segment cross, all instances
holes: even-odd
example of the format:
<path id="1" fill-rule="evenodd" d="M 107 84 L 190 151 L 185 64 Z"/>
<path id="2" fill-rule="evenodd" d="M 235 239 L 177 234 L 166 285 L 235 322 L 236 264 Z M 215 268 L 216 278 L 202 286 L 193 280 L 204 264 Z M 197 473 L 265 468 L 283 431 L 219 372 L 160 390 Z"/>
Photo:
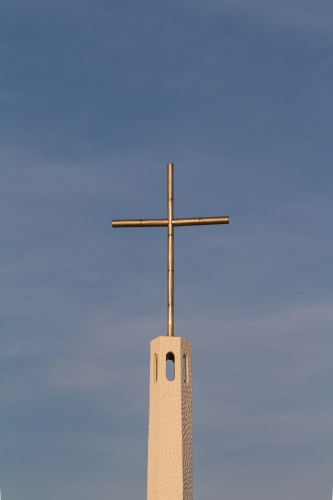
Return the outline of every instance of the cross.
<path id="1" fill-rule="evenodd" d="M 218 217 L 196 218 L 191 218 L 175 219 L 173 216 L 173 169 L 174 165 L 168 162 L 167 167 L 168 204 L 167 202 L 168 212 L 168 219 L 149 219 L 119 220 L 112 220 L 112 227 L 157 227 L 168 226 L 168 336 L 174 337 L 174 230 L 174 226 L 206 225 L 209 224 L 229 224 L 229 216 Z"/>

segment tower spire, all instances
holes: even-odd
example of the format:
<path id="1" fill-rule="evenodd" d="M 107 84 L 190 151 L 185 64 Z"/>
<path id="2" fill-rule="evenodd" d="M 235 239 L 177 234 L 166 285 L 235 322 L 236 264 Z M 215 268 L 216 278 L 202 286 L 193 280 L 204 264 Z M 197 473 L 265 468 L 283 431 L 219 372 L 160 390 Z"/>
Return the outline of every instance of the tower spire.
<path id="1" fill-rule="evenodd" d="M 192 384 L 191 345 L 189 341 L 183 338 L 174 336 L 174 226 L 213 224 L 229 224 L 229 216 L 219 217 L 176 219 L 173 212 L 173 163 L 167 163 L 167 219 L 159 219 L 112 220 L 113 227 L 159 227 L 166 226 L 168 230 L 168 327 L 167 336 L 160 336 L 150 342 L 150 386 L 149 409 L 148 462 L 147 481 L 147 500 L 193 500 L 192 473 Z M 166 367 L 168 362 L 173 363 L 173 376 L 169 377 Z"/>

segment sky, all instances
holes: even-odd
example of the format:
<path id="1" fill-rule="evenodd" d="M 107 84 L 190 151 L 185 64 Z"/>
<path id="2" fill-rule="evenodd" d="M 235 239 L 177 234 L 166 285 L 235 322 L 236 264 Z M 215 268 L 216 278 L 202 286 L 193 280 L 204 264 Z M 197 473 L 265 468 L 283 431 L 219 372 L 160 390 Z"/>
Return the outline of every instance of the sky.
<path id="1" fill-rule="evenodd" d="M 167 333 L 167 236 L 165 228 L 111 228 L 111 219 L 166 218 L 166 164 L 174 162 L 175 217 L 230 216 L 230 225 L 175 228 L 175 334 L 191 340 L 193 364 L 194 500 L 322 500 L 331 498 L 333 482 L 333 263 L 332 129 L 333 107 L 333 2 L 326 0 L 44 0 L 2 0 L 0 10 L 1 296 L 1 460 L 0 483 L 3 500 L 145 499 L 146 492 L 149 356 L 149 340 Z"/>

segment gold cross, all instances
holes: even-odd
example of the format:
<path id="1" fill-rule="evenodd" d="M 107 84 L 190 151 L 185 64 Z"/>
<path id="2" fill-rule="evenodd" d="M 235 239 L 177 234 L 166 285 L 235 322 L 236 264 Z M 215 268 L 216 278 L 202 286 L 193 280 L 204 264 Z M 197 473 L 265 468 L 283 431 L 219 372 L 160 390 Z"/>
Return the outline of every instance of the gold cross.
<path id="1" fill-rule="evenodd" d="M 168 336 L 174 336 L 174 236 L 173 230 L 174 226 L 204 225 L 211 224 L 229 224 L 229 216 L 220 217 L 198 218 L 192 218 L 174 219 L 173 214 L 173 163 L 168 163 L 167 167 L 168 179 L 167 177 L 168 187 L 168 219 L 153 219 L 119 220 L 112 220 L 112 227 L 155 227 L 168 226 Z"/>

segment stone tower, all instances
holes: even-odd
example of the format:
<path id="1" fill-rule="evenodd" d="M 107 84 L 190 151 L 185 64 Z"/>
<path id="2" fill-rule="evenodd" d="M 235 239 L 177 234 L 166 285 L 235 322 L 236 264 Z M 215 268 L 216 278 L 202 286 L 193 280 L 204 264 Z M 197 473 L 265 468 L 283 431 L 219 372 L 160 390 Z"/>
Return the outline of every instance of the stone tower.
<path id="1" fill-rule="evenodd" d="M 189 341 L 179 337 L 160 336 L 150 342 L 150 394 L 149 417 L 148 458 L 147 500 L 192 500 L 193 496 L 192 477 L 192 381 L 191 358 L 191 345 Z M 167 363 L 172 365 L 167 374 Z"/>

